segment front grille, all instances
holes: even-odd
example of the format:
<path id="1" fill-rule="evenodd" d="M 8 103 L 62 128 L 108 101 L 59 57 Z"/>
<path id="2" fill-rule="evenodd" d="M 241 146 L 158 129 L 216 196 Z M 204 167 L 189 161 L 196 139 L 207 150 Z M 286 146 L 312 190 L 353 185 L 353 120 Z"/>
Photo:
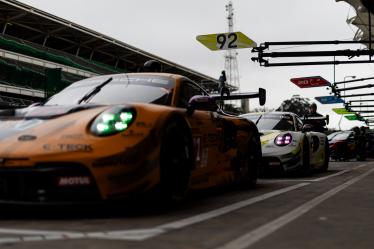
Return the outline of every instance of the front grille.
<path id="1" fill-rule="evenodd" d="M 34 202 L 77 202 L 96 201 L 100 199 L 99 191 L 88 169 L 82 165 L 75 163 L 45 163 L 39 164 L 32 168 L 0 168 L 0 200 L 11 201 Z M 69 186 L 58 186 L 58 179 L 61 177 L 68 177 L 71 176 L 89 176 L 91 180 L 91 185 Z"/>

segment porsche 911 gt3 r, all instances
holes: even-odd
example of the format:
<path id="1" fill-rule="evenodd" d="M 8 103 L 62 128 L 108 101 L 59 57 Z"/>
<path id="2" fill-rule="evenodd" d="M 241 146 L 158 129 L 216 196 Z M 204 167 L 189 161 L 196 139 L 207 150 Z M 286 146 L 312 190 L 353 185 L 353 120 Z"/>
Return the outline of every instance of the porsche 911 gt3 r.
<path id="1" fill-rule="evenodd" d="M 258 130 L 254 124 L 245 119 L 226 115 L 217 107 L 214 96 L 210 96 L 195 83 L 180 75 L 149 73 L 136 73 L 93 77 L 74 83 L 42 104 L 20 109 L 5 110 L 0 112 L 0 201 L 48 203 L 75 202 L 85 202 L 121 199 L 156 189 L 161 199 L 168 200 L 181 198 L 188 189 L 201 189 L 235 181 L 250 185 L 255 185 L 261 154 L 261 148 Z M 248 97 L 260 96 L 255 94 Z"/>
<path id="2" fill-rule="evenodd" d="M 270 170 L 276 168 L 280 169 L 286 172 L 296 170 L 303 174 L 307 174 L 314 170 L 327 171 L 329 161 L 328 150 L 328 143 L 327 136 L 323 133 L 307 131 L 302 121 L 296 114 L 287 112 L 271 112 L 267 113 L 246 114 L 242 116 L 255 122 L 260 131 L 264 166 Z"/>

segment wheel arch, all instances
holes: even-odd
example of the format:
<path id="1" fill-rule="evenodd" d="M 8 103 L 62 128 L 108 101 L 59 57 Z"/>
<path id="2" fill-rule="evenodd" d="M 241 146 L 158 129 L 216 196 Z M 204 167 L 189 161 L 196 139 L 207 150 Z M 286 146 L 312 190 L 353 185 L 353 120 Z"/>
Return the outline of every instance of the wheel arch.
<path id="1" fill-rule="evenodd" d="M 160 134 L 163 134 L 163 129 L 165 129 L 166 125 L 172 122 L 174 122 L 178 123 L 179 128 L 183 130 L 183 132 L 187 134 L 188 140 L 188 146 L 190 153 L 190 159 L 191 157 L 190 164 L 190 170 L 196 169 L 195 168 L 195 162 L 194 157 L 195 153 L 193 143 L 193 139 L 191 127 L 190 123 L 188 121 L 182 113 L 176 112 L 170 112 L 164 120 L 163 124 L 160 128 L 159 126 L 160 132 Z"/>

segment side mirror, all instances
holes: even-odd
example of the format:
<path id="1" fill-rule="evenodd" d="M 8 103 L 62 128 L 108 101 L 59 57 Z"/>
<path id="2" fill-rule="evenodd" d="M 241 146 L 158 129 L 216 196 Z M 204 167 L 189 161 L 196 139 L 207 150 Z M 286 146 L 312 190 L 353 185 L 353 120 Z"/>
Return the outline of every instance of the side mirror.
<path id="1" fill-rule="evenodd" d="M 308 132 L 313 131 L 314 127 L 312 124 L 304 124 L 302 128 L 302 132 Z"/>
<path id="2" fill-rule="evenodd" d="M 265 105 L 266 101 L 266 90 L 262 88 L 259 88 L 259 102 L 261 106 Z"/>
<path id="3" fill-rule="evenodd" d="M 187 112 L 188 114 L 192 114 L 195 110 L 216 111 L 217 111 L 218 107 L 216 103 L 216 101 L 213 97 L 200 95 L 195 95 L 197 96 L 194 96 L 189 100 L 187 108 Z"/>

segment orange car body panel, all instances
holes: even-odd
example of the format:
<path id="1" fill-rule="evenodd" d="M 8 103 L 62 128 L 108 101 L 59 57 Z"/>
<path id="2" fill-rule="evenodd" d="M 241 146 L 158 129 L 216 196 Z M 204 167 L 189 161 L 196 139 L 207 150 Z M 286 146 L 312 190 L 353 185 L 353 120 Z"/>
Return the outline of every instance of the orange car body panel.
<path id="1" fill-rule="evenodd" d="M 39 163 L 72 162 L 81 164 L 88 168 L 103 200 L 121 198 L 152 189 L 158 184 L 160 179 L 159 164 L 160 149 L 163 128 L 175 114 L 184 118 L 190 127 L 194 144 L 195 162 L 190 181 L 190 189 L 196 189 L 207 188 L 221 184 L 232 182 L 237 176 L 233 164 L 233 160 L 241 149 L 244 154 L 248 149 L 248 140 L 256 134 L 255 126 L 247 120 L 206 111 L 195 110 L 192 115 L 187 114 L 186 109 L 175 107 L 178 100 L 182 76 L 165 74 L 157 74 L 175 79 L 175 89 L 168 89 L 173 91 L 172 106 L 138 103 L 124 103 L 125 106 L 130 106 L 136 109 L 137 114 L 136 119 L 125 131 L 111 136 L 99 137 L 90 133 L 90 125 L 96 117 L 111 106 L 101 106 L 68 114 L 45 120 L 36 120 L 34 125 L 31 121 L 7 119 L 0 122 L 0 129 L 5 129 L 16 126 L 23 122 L 27 126 L 27 122 L 30 122 L 30 128 L 19 131 L 3 139 L 0 144 L 0 168 L 32 168 Z M 227 125 L 235 126 L 235 142 L 228 145 L 225 136 L 229 136 Z M 21 136 L 35 136 L 36 140 L 28 141 L 20 141 Z"/>

